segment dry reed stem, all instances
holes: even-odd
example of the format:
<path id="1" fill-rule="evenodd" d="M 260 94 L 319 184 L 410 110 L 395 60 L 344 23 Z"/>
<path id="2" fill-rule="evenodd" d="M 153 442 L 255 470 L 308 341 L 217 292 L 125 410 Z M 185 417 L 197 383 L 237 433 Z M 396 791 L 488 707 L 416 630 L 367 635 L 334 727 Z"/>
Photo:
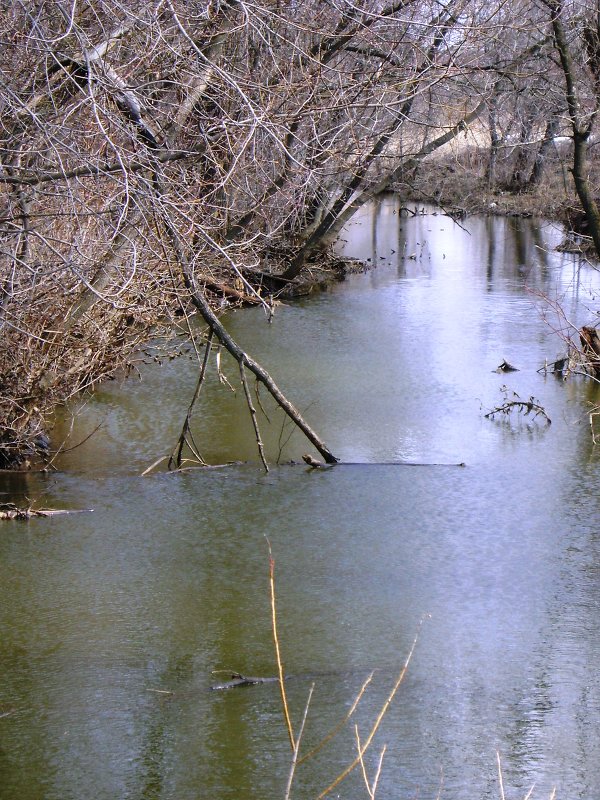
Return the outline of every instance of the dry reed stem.
<path id="1" fill-rule="evenodd" d="M 348 722 L 352 716 L 364 694 L 374 675 L 373 670 L 362 685 L 351 707 L 345 716 L 321 741 L 300 759 L 298 763 L 301 764 L 311 758 L 339 733 Z"/>
<path id="2" fill-rule="evenodd" d="M 385 744 L 382 749 L 379 758 L 377 766 L 376 771 L 372 785 L 372 793 L 373 798 L 375 797 L 384 759 L 387 748 L 387 745 Z"/>
<path id="3" fill-rule="evenodd" d="M 444 779 L 443 766 L 441 766 L 440 769 L 440 782 L 437 795 L 436 796 L 436 800 L 440 800 L 444 786 Z"/>
<path id="4" fill-rule="evenodd" d="M 298 763 L 298 755 L 307 717 L 310 704 L 315 686 L 314 681 L 310 687 L 306 703 L 305 704 L 303 715 L 298 735 L 295 743 L 294 750 L 284 797 L 284 800 L 289 800 L 293 780 Z"/>
<path id="5" fill-rule="evenodd" d="M 496 752 L 498 772 L 500 791 L 501 800 L 505 800 L 505 795 L 504 790 L 502 773 L 500 755 L 499 751 Z"/>
<path id="6" fill-rule="evenodd" d="M 384 745 L 380 754 L 377 765 L 374 778 L 372 783 L 369 783 L 368 777 L 361 747 L 358 725 L 355 725 L 354 727 L 358 753 L 359 754 L 361 769 L 366 788 L 370 798 L 370 800 L 375 800 L 375 796 L 385 754 L 388 745 Z"/>
<path id="7" fill-rule="evenodd" d="M 358 755 L 335 779 L 328 787 L 319 794 L 317 800 L 321 800 L 342 782 L 356 767 L 360 762 L 362 757 L 370 746 L 376 733 L 379 728 L 384 717 L 400 686 L 404 679 L 418 640 L 419 634 L 418 630 L 411 647 L 408 655 L 392 689 L 382 707 L 364 744 L 361 748 Z M 419 624 L 419 630 L 423 622 L 423 618 Z"/>
<path id="8" fill-rule="evenodd" d="M 272 551 L 269 539 L 267 537 L 267 541 L 269 552 L 269 564 L 270 588 L 272 628 L 278 671 L 279 683 L 285 720 L 292 751 L 295 752 L 296 748 L 296 744 L 288 705 L 284 682 L 284 673 L 283 664 L 281 658 L 277 627 L 275 586 L 274 573 L 275 562 L 272 556 Z"/>
<path id="9" fill-rule="evenodd" d="M 373 800 L 373 796 L 367 773 L 361 748 L 360 738 L 357 724 L 355 724 L 354 729 L 357 748 L 358 756 L 360 760 L 361 771 L 366 788 L 370 798 Z"/>
<path id="10" fill-rule="evenodd" d="M 147 476 L 150 472 L 160 464 L 165 461 L 170 457 L 166 456 L 162 456 L 157 459 L 149 466 L 142 472 L 140 476 L 143 477 Z"/>

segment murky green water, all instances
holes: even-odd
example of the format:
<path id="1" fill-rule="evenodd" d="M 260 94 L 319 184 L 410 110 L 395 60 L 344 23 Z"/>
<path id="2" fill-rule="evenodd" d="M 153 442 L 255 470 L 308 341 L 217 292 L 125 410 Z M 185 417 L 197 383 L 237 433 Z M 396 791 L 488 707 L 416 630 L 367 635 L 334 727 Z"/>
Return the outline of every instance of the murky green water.
<path id="1" fill-rule="evenodd" d="M 91 440 L 62 458 L 60 473 L 3 483 L 2 491 L 47 506 L 95 509 L 89 513 L 1 525 L 0 538 L 0 799 L 4 800 L 185 800 L 283 797 L 290 755 L 276 684 L 212 693 L 213 669 L 274 676 L 268 593 L 267 535 L 277 562 L 280 632 L 293 717 L 297 727 L 310 685 L 316 683 L 304 737 L 307 749 L 343 717 L 369 671 L 377 670 L 356 717 L 362 741 L 400 670 L 423 615 L 427 616 L 405 681 L 375 740 L 376 750 L 387 744 L 378 797 L 437 797 L 465 799 L 500 797 L 495 752 L 501 753 L 506 796 L 523 797 L 535 780 L 534 797 L 592 798 L 600 792 L 600 529 L 600 455 L 590 440 L 586 403 L 600 400 L 588 384 L 541 376 L 536 370 L 563 350 L 557 327 L 566 325 L 540 297 L 559 301 L 572 324 L 593 319 L 600 282 L 593 269 L 553 250 L 561 234 L 550 226 L 515 220 L 467 220 L 460 229 L 444 216 L 401 217 L 393 197 L 349 228 L 345 252 L 373 259 L 379 267 L 305 302 L 278 308 L 273 324 L 260 323 L 261 311 L 237 312 L 228 327 L 272 373 L 339 457 L 352 463 L 319 473 L 292 465 L 261 472 L 235 365 L 223 357 L 224 372 L 237 389 L 234 395 L 211 374 L 195 419 L 194 434 L 207 461 L 248 460 L 244 467 L 139 478 L 140 473 L 173 446 L 194 385 L 196 367 L 190 359 L 142 368 L 144 379 L 106 385 L 81 409 L 72 442 L 103 424 Z M 295 797 L 314 798 L 356 754 L 351 728 L 298 771 Z M 537 396 L 554 422 L 550 427 L 524 421 L 492 423 L 481 414 L 500 401 L 502 384 L 523 397 Z M 262 428 L 273 460 L 290 431 L 264 400 L 272 422 Z M 350 799 L 366 797 L 358 771 L 331 794 Z M 281 460 L 297 459 L 310 448 L 295 434 L 283 450 Z M 399 460 L 468 466 L 405 467 L 383 464 Z M 505 358 L 521 371 L 500 376 L 492 371 Z M 365 759 L 373 775 L 376 751 Z"/>

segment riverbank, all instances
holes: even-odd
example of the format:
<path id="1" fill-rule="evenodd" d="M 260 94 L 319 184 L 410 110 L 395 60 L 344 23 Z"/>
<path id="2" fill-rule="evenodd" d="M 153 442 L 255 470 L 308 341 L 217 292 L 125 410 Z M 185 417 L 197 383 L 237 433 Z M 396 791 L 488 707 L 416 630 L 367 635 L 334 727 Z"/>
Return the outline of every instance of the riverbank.
<path id="1" fill-rule="evenodd" d="M 582 251 L 589 249 L 585 240 L 585 229 L 581 224 L 583 211 L 575 190 L 571 173 L 572 165 L 572 154 L 570 150 L 560 151 L 556 148 L 547 157 L 538 183 L 525 180 L 519 186 L 514 177 L 515 158 L 508 148 L 496 167 L 496 179 L 492 182 L 488 176 L 489 154 L 487 149 L 478 145 L 464 146 L 452 148 L 423 162 L 410 186 L 399 184 L 393 187 L 398 192 L 405 193 L 411 201 L 435 203 L 451 215 L 459 218 L 478 214 L 543 218 L 562 223 L 567 228 L 584 235 L 578 243 Z M 592 186 L 600 185 L 600 162 L 593 155 L 589 160 L 589 177 Z"/>
<path id="2" fill-rule="evenodd" d="M 31 364 L 31 345 L 25 354 L 22 369 L 11 369 L 24 386 L 7 405 L 6 418 L 12 424 L 7 424 L 5 454 L 0 466 L 24 470 L 44 468 L 53 454 L 47 434 L 49 421 L 56 408 L 79 391 L 72 386 L 74 370 L 83 369 L 83 376 L 78 381 L 85 393 L 91 391 L 99 381 L 125 372 L 131 367 L 131 353 L 138 352 L 147 336 L 148 322 L 152 323 L 154 334 L 160 328 L 168 338 L 166 331 L 173 326 L 185 334 L 192 309 L 186 308 L 186 299 L 183 293 L 179 301 L 182 306 L 174 311 L 166 308 L 152 319 L 145 315 L 124 312 L 123 323 L 117 326 L 123 333 L 118 339 L 118 359 L 111 354 L 112 343 L 102 345 L 107 350 L 94 371 L 80 366 L 99 360 L 88 330 L 77 339 L 79 351 L 85 349 L 87 360 L 68 358 L 64 369 L 56 369 L 53 361 L 48 367 L 48 355 L 43 351 L 38 389 L 33 388 L 35 374 L 30 381 L 25 364 Z M 549 162 L 541 183 L 533 189 L 517 192 L 502 188 L 490 189 L 485 177 L 485 164 L 479 151 L 462 150 L 459 154 L 451 153 L 425 161 L 409 185 L 395 186 L 403 205 L 430 203 L 454 219 L 480 214 L 498 216 L 543 217 L 557 220 L 566 224 L 576 216 L 577 204 L 570 182 L 566 159 L 553 158 Z M 376 261 L 341 255 L 330 248 L 315 251 L 295 280 L 287 281 L 280 278 L 295 256 L 293 247 L 286 245 L 268 252 L 261 264 L 262 270 L 244 270 L 242 282 L 239 275 L 226 270 L 208 273 L 205 281 L 199 276 L 211 306 L 216 312 L 246 305 L 262 303 L 267 307 L 278 301 L 306 297 L 324 290 L 351 275 L 377 267 Z M 567 237 L 559 248 L 582 252 L 587 244 L 584 236 L 571 240 Z M 11 414 L 17 402 L 25 411 L 12 423 Z"/>

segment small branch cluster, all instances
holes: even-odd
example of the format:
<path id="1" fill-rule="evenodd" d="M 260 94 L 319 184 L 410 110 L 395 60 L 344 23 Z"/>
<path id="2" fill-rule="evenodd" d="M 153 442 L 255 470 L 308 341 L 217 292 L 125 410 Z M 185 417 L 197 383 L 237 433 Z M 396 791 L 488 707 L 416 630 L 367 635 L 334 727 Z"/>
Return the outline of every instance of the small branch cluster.
<path id="1" fill-rule="evenodd" d="M 547 426 L 552 423 L 546 411 L 537 399 L 532 396 L 527 400 L 523 400 L 516 391 L 511 391 L 505 386 L 500 388 L 504 398 L 502 403 L 492 409 L 483 416 L 489 419 L 493 419 L 501 415 L 508 418 L 515 411 L 519 414 L 525 417 L 529 416 L 533 419 L 541 418 Z"/>

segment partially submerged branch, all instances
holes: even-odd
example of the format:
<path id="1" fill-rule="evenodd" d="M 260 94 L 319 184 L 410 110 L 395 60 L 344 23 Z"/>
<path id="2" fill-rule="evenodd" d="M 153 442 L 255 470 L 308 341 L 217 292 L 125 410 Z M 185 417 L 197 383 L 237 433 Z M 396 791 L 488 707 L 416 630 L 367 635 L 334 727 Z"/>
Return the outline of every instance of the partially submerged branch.
<path id="1" fill-rule="evenodd" d="M 264 467 L 266 473 L 270 471 L 265 457 L 264 446 L 261 436 L 255 407 L 254 407 L 245 372 L 244 366 L 244 362 L 240 360 L 239 367 L 241 380 L 243 387 L 255 434 L 258 449 L 261 461 Z"/>
<path id="2" fill-rule="evenodd" d="M 494 408 L 485 414 L 485 418 L 492 419 L 499 415 L 503 415 L 507 418 L 514 411 L 516 411 L 524 416 L 532 415 L 533 420 L 540 416 L 545 421 L 546 425 L 551 425 L 551 420 L 547 413 L 536 398 L 532 396 L 527 400 L 523 400 L 516 392 L 512 392 L 509 397 L 509 391 L 506 386 L 501 388 L 504 395 L 504 402 Z"/>
<path id="3" fill-rule="evenodd" d="M 49 517 L 69 514 L 82 513 L 86 511 L 92 511 L 92 509 L 37 509 L 30 507 L 18 507 L 11 503 L 0 503 L 0 520 L 27 520 L 37 517 Z"/>
<path id="4" fill-rule="evenodd" d="M 192 265 L 186 255 L 181 238 L 173 222 L 167 214 L 163 212 L 163 222 L 167 231 L 187 288 L 190 293 L 191 299 L 211 331 L 240 366 L 245 367 L 254 374 L 257 380 L 264 385 L 279 406 L 292 420 L 329 464 L 337 463 L 338 460 L 315 432 L 302 417 L 300 413 L 279 388 L 268 372 L 239 346 L 227 331 L 211 307 L 204 294 L 196 284 L 196 278 Z"/>
<path id="5" fill-rule="evenodd" d="M 204 357 L 202 362 L 196 387 L 186 415 L 178 441 L 176 446 L 168 461 L 168 467 L 170 470 L 175 468 L 179 469 L 182 465 L 182 456 L 184 448 L 187 445 L 197 460 L 204 466 L 205 464 L 193 439 L 190 427 L 191 418 L 205 378 L 207 365 L 212 345 L 213 337 L 213 332 L 210 331 L 206 343 Z"/>

